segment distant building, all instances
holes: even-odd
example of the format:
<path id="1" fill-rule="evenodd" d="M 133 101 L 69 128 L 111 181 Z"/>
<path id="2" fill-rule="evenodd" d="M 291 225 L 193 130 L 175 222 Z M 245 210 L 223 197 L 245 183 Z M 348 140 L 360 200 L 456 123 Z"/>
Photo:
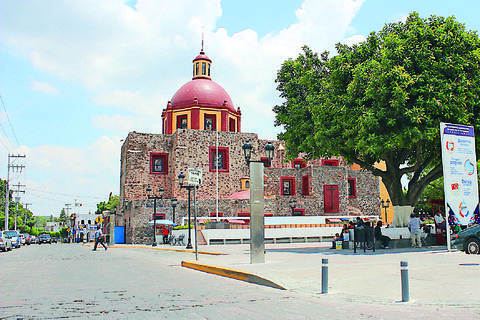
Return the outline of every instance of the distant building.
<path id="1" fill-rule="evenodd" d="M 265 161 L 265 198 L 266 215 L 284 216 L 299 215 L 380 215 L 380 180 L 367 171 L 353 170 L 342 158 L 322 159 L 307 162 L 300 158 L 290 162 L 284 162 L 285 142 L 259 139 L 257 134 L 241 132 L 241 108 L 235 108 L 229 94 L 211 79 L 211 61 L 202 50 L 193 61 L 193 79 L 178 89 L 162 114 L 163 134 L 130 132 L 124 141 L 121 152 L 120 195 L 120 213 L 116 219 L 116 226 L 124 226 L 125 239 L 127 243 L 145 243 L 151 241 L 153 229 L 149 224 L 153 217 L 153 200 L 148 200 L 146 190 L 149 185 L 154 195 L 160 187 L 164 189 L 163 199 L 157 201 L 157 219 L 172 219 L 174 214 L 169 199 L 176 197 L 179 202 L 175 211 L 175 223 L 180 224 L 188 209 L 188 191 L 179 187 L 177 178 L 180 173 L 186 174 L 189 167 L 203 169 L 203 183 L 196 192 L 198 215 L 204 217 L 217 217 L 217 199 L 218 197 L 218 217 L 249 217 L 249 172 L 242 150 L 242 145 L 248 141 L 253 145 L 252 159 Z M 264 147 L 270 141 L 275 147 L 274 157 L 270 162 L 265 159 Z M 288 203 L 293 199 L 297 201 L 293 210 Z"/>
<path id="2" fill-rule="evenodd" d="M 46 222 L 45 229 L 45 231 L 54 232 L 59 232 L 60 230 L 60 222 Z"/>

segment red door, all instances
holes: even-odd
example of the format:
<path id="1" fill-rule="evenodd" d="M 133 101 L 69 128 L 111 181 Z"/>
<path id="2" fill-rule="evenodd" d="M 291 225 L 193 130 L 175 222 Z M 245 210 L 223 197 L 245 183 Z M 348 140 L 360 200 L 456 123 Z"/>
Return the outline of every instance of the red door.
<path id="1" fill-rule="evenodd" d="M 324 212 L 327 213 L 338 213 L 339 211 L 339 196 L 338 185 L 324 185 Z"/>

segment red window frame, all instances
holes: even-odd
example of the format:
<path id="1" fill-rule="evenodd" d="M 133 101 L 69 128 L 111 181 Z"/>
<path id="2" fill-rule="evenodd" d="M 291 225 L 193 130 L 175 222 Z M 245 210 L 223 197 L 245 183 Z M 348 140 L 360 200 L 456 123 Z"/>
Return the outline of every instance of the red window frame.
<path id="1" fill-rule="evenodd" d="M 223 168 L 218 170 L 218 172 L 229 172 L 229 148 L 227 147 L 218 147 L 218 153 L 223 154 L 223 158 L 222 163 Z M 212 172 L 216 172 L 217 170 L 213 165 L 214 164 L 213 159 L 214 161 L 213 157 L 216 152 L 217 148 L 214 146 L 210 146 L 209 149 L 209 171 Z"/>
<path id="2" fill-rule="evenodd" d="M 168 174 L 168 153 L 151 153 L 150 156 L 150 173 L 153 174 Z M 162 170 L 163 171 L 159 171 L 155 170 L 155 160 L 158 159 L 163 159 Z"/>
<path id="3" fill-rule="evenodd" d="M 209 217 L 215 217 L 217 216 L 216 213 L 217 212 L 210 212 L 209 215 Z M 223 212 L 218 212 L 218 217 L 223 217 Z"/>
<path id="4" fill-rule="evenodd" d="M 356 198 L 357 196 L 356 179 L 354 178 L 348 178 L 348 197 L 351 198 Z"/>
<path id="5" fill-rule="evenodd" d="M 323 189 L 324 201 L 324 212 L 327 213 L 339 213 L 339 190 L 338 185 L 324 185 Z"/>
<path id="6" fill-rule="evenodd" d="M 293 216 L 305 216 L 305 209 L 303 208 L 294 208 L 293 211 Z"/>
<path id="7" fill-rule="evenodd" d="M 215 131 L 216 129 L 216 115 L 212 114 L 205 114 L 204 117 L 204 130 L 210 130 Z M 211 118 L 212 120 L 212 128 L 208 129 L 207 128 L 206 124 L 207 118 Z"/>
<path id="8" fill-rule="evenodd" d="M 281 177 L 280 180 L 280 191 L 281 195 L 295 195 L 295 178 L 293 177 Z M 285 181 L 290 183 L 290 194 L 285 193 L 284 186 Z"/>
<path id="9" fill-rule="evenodd" d="M 188 119 L 187 115 L 179 115 L 181 116 L 177 116 L 177 127 L 175 128 L 180 129 L 182 129 L 181 124 L 183 119 L 185 119 L 186 123 L 186 127 L 185 129 L 189 128 L 188 127 Z"/>
<path id="10" fill-rule="evenodd" d="M 309 176 L 303 176 L 302 179 L 302 195 L 307 195 L 311 194 L 309 192 L 310 188 L 309 181 Z"/>
<path id="11" fill-rule="evenodd" d="M 271 160 L 269 160 L 269 159 L 265 157 L 261 157 L 260 160 L 264 165 L 264 167 L 268 168 L 271 167 Z"/>
<path id="12" fill-rule="evenodd" d="M 292 168 L 305 168 L 306 166 L 306 161 L 300 158 L 299 158 L 292 160 Z"/>
<path id="13" fill-rule="evenodd" d="M 234 119 L 230 118 L 229 121 L 229 131 L 232 132 L 236 132 L 236 121 Z"/>

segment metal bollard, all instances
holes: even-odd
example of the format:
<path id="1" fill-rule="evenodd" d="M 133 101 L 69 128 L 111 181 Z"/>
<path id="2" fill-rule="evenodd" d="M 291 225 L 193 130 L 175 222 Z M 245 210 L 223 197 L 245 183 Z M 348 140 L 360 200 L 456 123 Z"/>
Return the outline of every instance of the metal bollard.
<path id="1" fill-rule="evenodd" d="M 328 293 L 328 259 L 326 258 L 322 258 L 322 276 L 321 293 L 324 294 Z"/>
<path id="2" fill-rule="evenodd" d="M 402 302 L 408 302 L 409 300 L 409 287 L 408 268 L 408 262 L 406 261 L 401 261 L 400 265 L 401 267 L 401 276 L 402 296 Z"/>

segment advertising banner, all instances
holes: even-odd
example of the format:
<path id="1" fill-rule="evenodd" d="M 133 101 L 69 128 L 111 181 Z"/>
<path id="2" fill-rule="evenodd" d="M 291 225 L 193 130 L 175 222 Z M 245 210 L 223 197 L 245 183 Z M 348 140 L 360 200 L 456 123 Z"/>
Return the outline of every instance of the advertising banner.
<path id="1" fill-rule="evenodd" d="M 480 223 L 476 158 L 474 128 L 470 126 L 454 124 L 440 123 L 442 151 L 442 156 L 446 213 L 448 211 L 448 220 L 450 225 L 462 225 L 467 226 L 476 223 Z"/>

